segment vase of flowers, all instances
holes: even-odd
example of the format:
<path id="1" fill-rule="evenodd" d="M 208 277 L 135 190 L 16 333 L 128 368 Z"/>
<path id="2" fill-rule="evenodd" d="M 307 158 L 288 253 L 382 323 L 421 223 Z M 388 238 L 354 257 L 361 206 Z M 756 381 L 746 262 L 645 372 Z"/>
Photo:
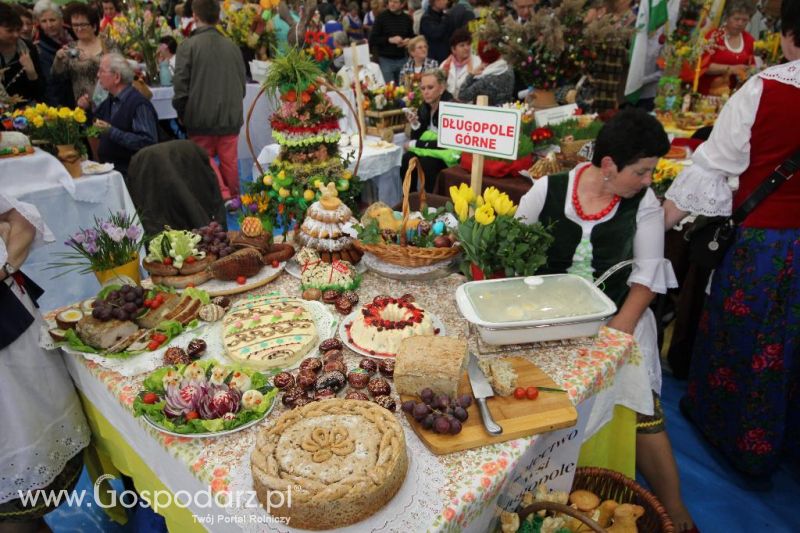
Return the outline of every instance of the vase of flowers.
<path id="1" fill-rule="evenodd" d="M 459 187 L 451 186 L 450 191 L 451 200 L 447 206 L 459 220 L 458 239 L 463 251 L 462 272 L 470 279 L 490 279 L 506 276 L 522 276 L 533 275 L 546 261 L 546 251 L 554 240 L 548 228 L 539 223 L 530 224 L 515 217 L 517 207 L 506 194 L 493 187 L 487 188 L 482 195 L 476 195 L 470 187 L 462 183 Z"/>
<path id="2" fill-rule="evenodd" d="M 70 109 L 66 107 L 57 108 L 41 104 L 14 111 L 14 116 L 24 122 L 22 129 L 29 135 L 32 140 L 39 141 L 56 147 L 56 156 L 62 163 L 73 178 L 81 177 L 82 173 L 80 162 L 84 146 L 81 141 L 91 133 L 90 129 L 86 127 L 87 116 L 81 108 Z"/>
<path id="3" fill-rule="evenodd" d="M 104 30 L 103 36 L 110 48 L 116 48 L 129 56 L 139 59 L 145 66 L 145 80 L 148 85 L 154 86 L 160 83 L 160 70 L 157 55 L 161 37 L 172 36 L 179 42 L 184 38 L 180 31 L 172 30 L 164 17 L 154 15 L 150 9 L 145 9 L 144 4 L 138 0 L 133 0 L 128 2 L 125 15 L 117 15 Z"/>
<path id="4" fill-rule="evenodd" d="M 140 283 L 139 262 L 139 250 L 142 245 L 143 232 L 135 215 L 128 215 L 123 212 L 119 212 L 104 219 L 94 218 L 94 226 L 87 229 L 81 228 L 64 243 L 72 250 L 68 252 L 59 253 L 61 260 L 48 266 L 49 269 L 59 269 L 64 270 L 60 275 L 75 271 L 83 274 L 91 272 L 95 274 L 101 285 L 115 279 L 119 281 L 132 282 L 136 284 Z"/>

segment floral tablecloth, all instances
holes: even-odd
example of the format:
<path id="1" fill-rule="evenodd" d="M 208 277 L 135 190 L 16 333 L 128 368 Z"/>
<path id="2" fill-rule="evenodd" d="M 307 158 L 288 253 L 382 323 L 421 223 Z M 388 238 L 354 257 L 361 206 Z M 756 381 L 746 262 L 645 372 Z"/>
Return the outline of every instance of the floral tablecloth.
<path id="1" fill-rule="evenodd" d="M 69 369 L 81 391 L 131 444 L 138 442 L 156 452 L 149 455 L 169 458 L 170 465 L 150 457 L 143 451 L 138 452 L 170 490 L 186 489 L 180 481 L 187 472 L 201 485 L 217 493 L 239 485 L 242 472 L 249 473 L 250 454 L 261 424 L 243 431 L 214 439 L 191 439 L 166 435 L 148 427 L 142 419 L 133 419 L 132 404 L 145 376 L 126 377 L 79 356 L 66 355 Z M 429 485 L 420 489 L 421 493 L 435 496 L 416 501 L 411 519 L 410 512 L 398 513 L 404 517 L 401 522 L 385 524 L 386 530 L 441 531 L 466 530 L 478 523 L 479 516 L 495 512 L 494 503 L 526 450 L 533 446 L 538 437 L 530 437 L 443 456 L 436 456 L 420 448 L 421 470 L 433 469 L 417 481 Z M 604 327 L 599 338 L 541 344 L 512 354 L 527 357 L 565 389 L 575 405 L 610 388 L 619 368 L 625 368 L 638 351 L 631 336 Z M 363 302 L 381 294 L 398 296 L 408 293 L 413 294 L 419 304 L 441 318 L 450 336 L 469 336 L 468 324 L 458 313 L 454 297 L 456 288 L 464 279 L 457 274 L 432 282 L 398 282 L 366 273 L 358 293 Z M 287 294 L 299 294 L 299 281 L 285 274 L 257 292 L 280 291 Z M 398 413 L 406 430 L 407 439 L 412 447 L 418 440 L 404 418 Z M 359 357 L 349 352 L 345 357 L 348 367 L 356 366 Z M 285 408 L 278 404 L 268 419 L 279 416 Z M 208 526 L 211 531 L 231 529 Z"/>

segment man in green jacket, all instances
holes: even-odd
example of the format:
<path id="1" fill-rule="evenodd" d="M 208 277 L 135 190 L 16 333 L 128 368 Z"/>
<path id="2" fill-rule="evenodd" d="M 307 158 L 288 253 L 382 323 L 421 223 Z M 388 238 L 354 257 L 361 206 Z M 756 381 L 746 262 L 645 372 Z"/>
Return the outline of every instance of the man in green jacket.
<path id="1" fill-rule="evenodd" d="M 173 105 L 191 140 L 206 150 L 212 160 L 216 156 L 219 160 L 219 168 L 214 167 L 219 179 L 220 190 L 226 203 L 239 195 L 238 157 L 237 150 L 239 132 L 243 124 L 243 99 L 245 95 L 245 67 L 241 53 L 234 43 L 215 29 L 219 19 L 220 8 L 217 0 L 194 0 L 192 4 L 195 28 L 190 38 L 181 43 L 177 50 L 175 72 L 173 79 L 174 90 Z"/>

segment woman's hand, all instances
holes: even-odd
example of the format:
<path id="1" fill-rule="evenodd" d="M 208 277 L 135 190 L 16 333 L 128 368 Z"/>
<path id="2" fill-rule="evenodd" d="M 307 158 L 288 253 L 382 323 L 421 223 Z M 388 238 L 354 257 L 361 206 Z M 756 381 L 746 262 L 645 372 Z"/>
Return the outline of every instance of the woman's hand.
<path id="1" fill-rule="evenodd" d="M 32 60 L 30 54 L 26 52 L 27 53 L 20 53 L 19 57 L 19 61 L 27 76 L 29 80 L 33 81 L 39 78 Z"/>
<path id="2" fill-rule="evenodd" d="M 405 114 L 406 118 L 410 125 L 414 126 L 419 124 L 419 120 L 418 115 L 416 111 L 412 109 L 404 109 Z"/>

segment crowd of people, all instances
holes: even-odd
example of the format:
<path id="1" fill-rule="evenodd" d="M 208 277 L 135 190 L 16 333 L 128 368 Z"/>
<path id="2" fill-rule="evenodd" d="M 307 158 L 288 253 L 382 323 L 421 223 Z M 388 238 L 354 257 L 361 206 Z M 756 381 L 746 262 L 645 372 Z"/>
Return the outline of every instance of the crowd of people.
<path id="1" fill-rule="evenodd" d="M 663 41 L 653 37 L 639 104 L 622 110 L 628 48 L 610 46 L 589 69 L 595 93 L 590 111 L 615 112 L 599 133 L 591 159 L 568 172 L 539 179 L 521 201 L 517 216 L 529 221 L 557 221 L 547 271 L 597 274 L 625 259 L 634 261 L 633 274 L 626 280 L 606 284 L 605 290 L 620 308 L 608 326 L 635 335 L 648 365 L 653 408 L 638 414 L 637 465 L 681 532 L 697 530 L 682 500 L 678 476 L 660 407 L 661 374 L 655 320 L 649 308 L 656 294 L 677 286 L 678 281 L 664 253 L 664 234 L 690 213 L 714 216 L 741 215 L 732 246 L 712 278 L 695 343 L 687 350 L 689 389 L 681 405 L 686 415 L 735 467 L 750 476 L 770 475 L 785 455 L 800 461 L 800 420 L 793 408 L 800 396 L 800 221 L 793 207 L 800 198 L 800 181 L 791 179 L 754 203 L 751 196 L 777 167 L 789 176 L 800 167 L 800 106 L 800 1 L 783 0 L 779 18 L 783 64 L 761 71 L 754 50 L 754 38 L 746 29 L 758 12 L 749 0 L 729 0 L 718 27 L 705 33 L 712 46 L 700 57 L 699 93 L 713 95 L 736 91 L 722 110 L 708 138 L 666 194 L 664 207 L 649 187 L 658 160 L 671 146 L 662 125 L 650 113 L 661 70 L 654 60 Z M 410 126 L 400 177 L 415 156 L 419 159 L 431 191 L 438 173 L 453 162 L 437 142 L 439 104 L 452 101 L 474 103 L 479 95 L 487 95 L 492 106 L 515 102 L 528 92 L 496 48 L 472 35 L 470 21 L 490 15 L 524 21 L 549 0 L 512 0 L 508 6 L 496 0 L 365 1 L 361 3 L 337 0 L 317 3 L 280 2 L 273 25 L 277 38 L 276 54 L 290 46 L 302 46 L 305 29 L 314 24 L 323 28 L 334 48 L 366 42 L 382 82 L 401 84 L 406 76 L 416 77 L 423 104 L 405 113 Z M 92 149 L 99 162 L 111 162 L 125 175 L 134 154 L 169 137 L 137 76 L 136 62 L 110 47 L 101 32 L 122 9 L 115 1 L 59 5 L 51 0 L 38 0 L 30 10 L 19 4 L 0 3 L 0 90 L 27 102 L 83 108 L 101 134 Z M 162 41 L 161 58 L 172 66 L 173 102 L 182 131 L 212 159 L 223 200 L 230 202 L 239 195 L 237 140 L 242 124 L 247 69 L 240 49 L 218 29 L 222 10 L 218 0 L 189 0 L 179 5 L 168 1 L 156 6 L 187 37 L 178 45 L 171 37 Z M 17 202 L 0 195 L 0 261 L 18 270 L 32 242 L 47 235 L 40 219 Z M 27 332 L 34 318 L 29 296 L 17 292 L 5 265 L 0 277 L 0 306 L 22 310 L 20 323 L 0 330 L 0 363 L 31 341 Z M 609 14 L 618 28 L 634 25 L 636 1 L 603 0 L 596 2 L 586 19 Z M 86 426 L 68 387 L 58 399 L 61 416 L 73 420 L 80 443 Z M 63 462 L 59 487 L 73 485 L 76 464 Z M 19 449 L 39 441 L 38 436 L 20 433 Z M 55 381 L 70 379 L 59 365 L 51 365 Z M 0 408 L 6 409 L 14 394 L 0 390 Z M 0 501 L 0 518 L 19 509 Z M 738 189 L 729 187 L 729 177 L 738 177 Z"/>

